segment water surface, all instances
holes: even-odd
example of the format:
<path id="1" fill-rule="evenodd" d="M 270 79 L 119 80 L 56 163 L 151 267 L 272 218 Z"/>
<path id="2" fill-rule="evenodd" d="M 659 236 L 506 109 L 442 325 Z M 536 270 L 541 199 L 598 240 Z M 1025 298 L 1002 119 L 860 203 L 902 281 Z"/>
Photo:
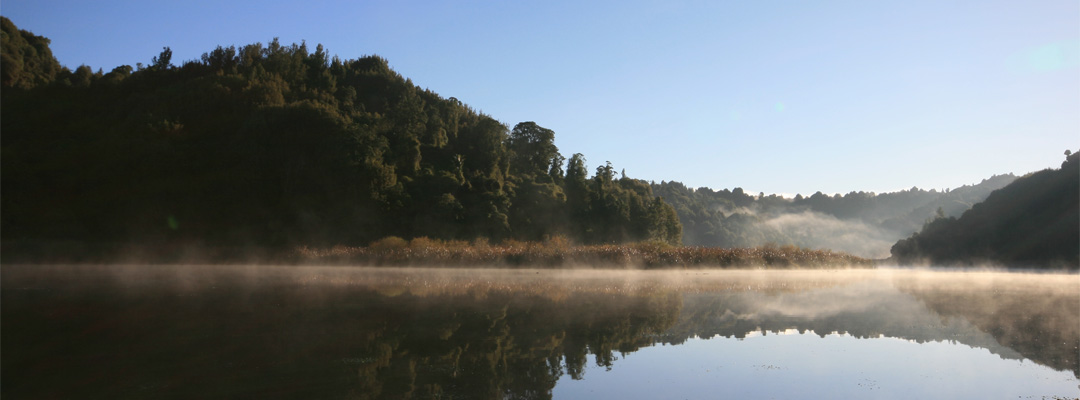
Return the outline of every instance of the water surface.
<path id="1" fill-rule="evenodd" d="M 945 398 L 1074 398 L 1080 396 L 1080 276 L 1047 274 L 927 272 L 896 270 L 817 271 L 599 271 L 241 266 L 4 266 L 0 273 L 2 392 L 4 398 L 211 398 L 234 397 L 435 398 Z"/>

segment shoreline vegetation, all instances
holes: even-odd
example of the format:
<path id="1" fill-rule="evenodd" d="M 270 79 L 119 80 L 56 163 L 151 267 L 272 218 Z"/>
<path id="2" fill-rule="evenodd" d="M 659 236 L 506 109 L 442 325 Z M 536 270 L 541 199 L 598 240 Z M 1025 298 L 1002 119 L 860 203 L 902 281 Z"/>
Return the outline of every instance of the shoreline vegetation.
<path id="1" fill-rule="evenodd" d="M 228 264 L 255 263 L 277 265 L 320 265 L 460 267 L 525 268 L 615 268 L 638 269 L 692 269 L 715 268 L 792 269 L 870 268 L 876 265 L 874 260 L 828 250 L 811 250 L 790 245 L 780 246 L 772 245 L 750 248 L 725 248 L 670 245 L 662 242 L 642 242 L 623 244 L 577 245 L 562 237 L 536 242 L 508 240 L 493 244 L 482 238 L 472 241 L 430 239 L 423 237 L 407 240 L 397 237 L 385 237 L 366 246 L 300 247 L 279 250 L 257 247 L 236 247 L 170 244 L 155 245 L 137 244 L 90 245 L 77 243 L 27 243 L 7 242 L 3 244 L 2 260 L 3 264 L 66 264 Z"/>
<path id="2" fill-rule="evenodd" d="M 670 245 L 660 242 L 643 242 L 623 244 L 573 245 L 561 237 L 541 242 L 524 242 L 509 240 L 495 245 L 482 240 L 471 242 L 416 238 L 409 241 L 395 237 L 387 237 L 374 242 L 365 247 L 336 246 L 331 248 L 318 248 L 302 247 L 297 250 L 300 262 L 305 263 L 387 266 L 437 266 L 466 267 L 477 266 L 538 268 L 615 267 L 653 269 L 668 268 L 831 268 L 870 267 L 874 265 L 872 260 L 827 250 L 813 250 L 790 246 L 767 246 L 752 248 L 724 248 Z"/>

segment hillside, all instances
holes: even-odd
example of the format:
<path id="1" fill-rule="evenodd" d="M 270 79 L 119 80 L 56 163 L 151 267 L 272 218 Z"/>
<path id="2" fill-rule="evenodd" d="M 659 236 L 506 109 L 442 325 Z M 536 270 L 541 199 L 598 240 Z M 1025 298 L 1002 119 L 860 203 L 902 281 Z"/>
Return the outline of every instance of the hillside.
<path id="1" fill-rule="evenodd" d="M 896 243 L 891 250 L 893 261 L 901 264 L 924 263 L 935 265 L 965 264 L 974 265 L 985 263 L 1015 267 L 1080 269 L 1080 174 L 1080 154 L 1068 154 L 1060 169 L 1040 171 L 1020 178 L 1011 184 L 995 192 L 958 218 L 940 218 L 926 224 L 922 231 Z"/>
<path id="2" fill-rule="evenodd" d="M 674 207 L 682 224 L 684 245 L 723 247 L 752 247 L 771 243 L 783 245 L 788 244 L 811 248 L 825 248 L 852 253 L 863 257 L 886 258 L 890 247 L 898 240 L 911 235 L 940 210 L 944 216 L 958 216 L 991 193 L 1017 179 L 1012 174 L 994 176 L 976 184 L 943 191 L 914 188 L 888 193 L 851 192 L 845 195 L 826 195 L 820 192 L 806 197 L 798 194 L 794 199 L 771 195 L 745 193 L 741 188 L 717 190 L 706 188 L 691 189 L 676 181 L 653 183 L 653 191 Z"/>
<path id="3" fill-rule="evenodd" d="M 462 103 L 421 88 L 392 70 L 386 60 L 375 55 L 346 60 L 333 57 L 319 44 L 313 51 L 305 44 L 258 43 L 237 47 L 218 47 L 195 59 L 174 65 L 169 47 L 145 64 L 119 66 L 108 72 L 61 67 L 48 49 L 48 39 L 20 29 L 3 17 L 2 141 L 2 232 L 6 251 L 30 243 L 70 244 L 76 250 L 120 243 L 271 247 L 359 245 L 387 236 L 474 240 L 478 238 L 532 240 L 561 235 L 583 244 L 654 240 L 678 244 L 681 229 L 673 208 L 653 196 L 648 182 L 617 176 L 611 164 L 601 165 L 590 178 L 584 155 L 562 156 L 554 143 L 554 132 L 530 121 L 510 127 Z"/>

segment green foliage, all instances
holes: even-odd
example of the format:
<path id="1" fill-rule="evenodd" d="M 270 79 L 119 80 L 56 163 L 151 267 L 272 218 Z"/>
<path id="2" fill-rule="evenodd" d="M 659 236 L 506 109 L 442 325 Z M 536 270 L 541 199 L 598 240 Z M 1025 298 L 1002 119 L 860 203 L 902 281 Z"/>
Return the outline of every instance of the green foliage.
<path id="1" fill-rule="evenodd" d="M 1066 160 L 1058 170 L 1043 170 L 1018 179 L 1011 184 L 995 192 L 958 218 L 951 217 L 934 219 L 928 222 L 920 232 L 896 243 L 891 250 L 894 260 L 903 263 L 926 262 L 934 264 L 966 264 L 989 263 L 1015 267 L 1080 269 L 1080 169 L 1080 153 L 1073 154 L 1066 151 Z"/>
<path id="2" fill-rule="evenodd" d="M 508 140 L 508 147 L 510 151 L 512 171 L 520 174 L 539 175 L 545 175 L 551 171 L 554 163 L 559 159 L 558 149 L 554 144 L 555 131 L 541 127 L 532 121 L 517 124 L 513 129 Z"/>
<path id="3" fill-rule="evenodd" d="M 48 50 L 48 40 L 19 30 L 4 18 L 4 86 L 21 89 L 1 91 L 3 107 L 3 230 L 5 240 L 165 243 L 207 243 L 269 247 L 356 245 L 387 236 L 466 240 L 476 238 L 538 240 L 560 234 L 577 242 L 602 243 L 641 240 L 678 242 L 677 223 L 666 204 L 654 198 L 646 183 L 629 179 L 613 180 L 610 168 L 587 184 L 583 156 L 574 155 L 564 175 L 564 159 L 554 144 L 554 132 L 529 121 L 517 125 L 514 129 L 457 101 L 420 88 L 390 69 L 387 60 L 373 55 L 352 60 L 331 59 L 321 45 L 311 52 L 305 43 L 284 45 L 277 40 L 238 47 L 219 47 L 177 67 L 167 46 L 145 67 L 118 66 L 107 74 L 82 66 L 71 72 L 61 71 Z M 179 228 L 162 223 L 172 216 Z"/>
<path id="4" fill-rule="evenodd" d="M 845 195 L 826 195 L 820 192 L 807 196 L 797 195 L 792 199 L 771 195 L 750 196 L 741 188 L 717 190 L 702 188 L 693 189 L 674 181 L 651 184 L 654 192 L 674 208 L 682 225 L 683 242 L 690 246 L 751 247 L 774 243 L 817 248 L 829 243 L 829 238 L 815 237 L 814 229 L 830 223 L 857 227 L 877 233 L 884 247 L 917 231 L 927 220 L 935 217 L 940 212 L 943 217 L 958 216 L 991 193 L 1016 179 L 1014 175 L 998 175 L 985 180 L 977 185 L 965 186 L 949 191 L 925 190 L 917 188 L 888 193 L 851 192 Z M 789 216 L 808 215 L 813 218 L 803 218 L 817 226 L 781 227 L 769 222 Z"/>
<path id="5" fill-rule="evenodd" d="M 44 37 L 38 36 L 24 30 L 19 30 L 7 17 L 0 17 L 0 48 L 2 52 L 0 56 L 0 87 L 7 88 L 29 89 L 34 87 L 51 83 L 64 71 L 48 47 L 50 40 Z"/>

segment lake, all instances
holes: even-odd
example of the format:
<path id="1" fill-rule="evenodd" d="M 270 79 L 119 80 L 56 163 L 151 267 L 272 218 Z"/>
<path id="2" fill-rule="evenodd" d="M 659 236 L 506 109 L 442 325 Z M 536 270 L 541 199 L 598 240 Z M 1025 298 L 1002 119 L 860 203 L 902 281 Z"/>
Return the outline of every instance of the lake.
<path id="1" fill-rule="evenodd" d="M 264 266 L 4 266 L 0 271 L 0 370 L 0 393 L 5 398 L 442 398 L 446 399 L 717 398 L 1051 399 L 1080 397 L 1080 275 L 922 271 L 896 269 L 787 271 L 704 270 L 668 271 L 394 268 Z"/>

